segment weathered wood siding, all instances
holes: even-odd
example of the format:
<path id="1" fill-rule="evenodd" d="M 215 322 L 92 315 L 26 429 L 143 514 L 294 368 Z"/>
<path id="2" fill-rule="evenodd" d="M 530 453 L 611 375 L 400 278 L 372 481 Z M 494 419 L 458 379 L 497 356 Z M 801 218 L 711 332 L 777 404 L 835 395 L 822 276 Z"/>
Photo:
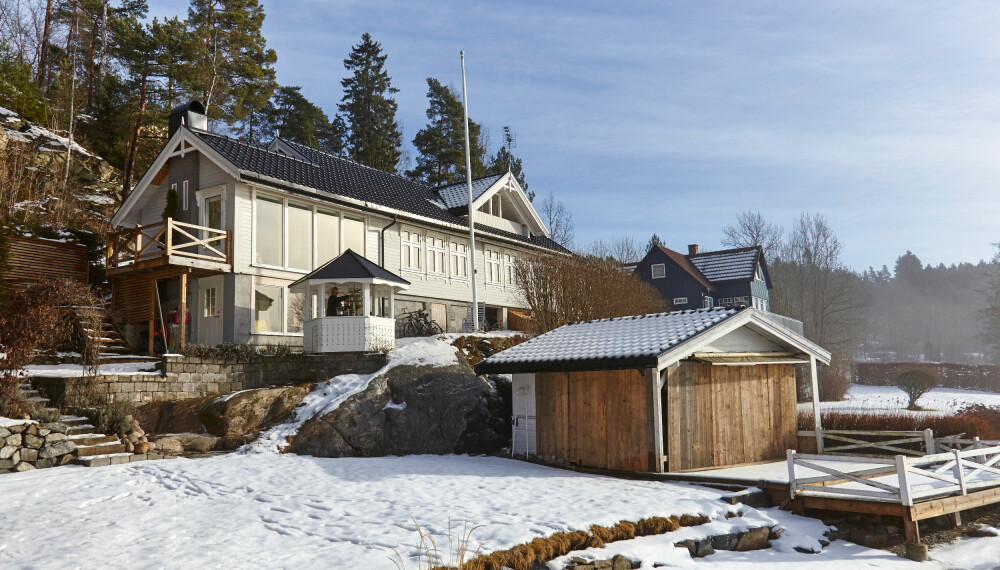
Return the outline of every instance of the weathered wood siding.
<path id="1" fill-rule="evenodd" d="M 667 470 L 672 471 L 746 463 L 785 457 L 785 449 L 795 448 L 797 427 L 794 370 L 793 365 L 718 366 L 683 361 L 680 366 L 667 369 L 667 377 L 663 390 Z"/>
<path id="2" fill-rule="evenodd" d="M 56 241 L 30 237 L 10 236 L 10 249 L 9 270 L 3 276 L 3 280 L 16 284 L 55 279 L 71 279 L 86 283 L 88 279 L 87 247 L 77 244 L 69 244 Z"/>
<path id="3" fill-rule="evenodd" d="M 607 469 L 633 471 L 651 471 L 647 415 L 648 393 L 644 376 L 636 370 L 537 373 L 535 381 L 538 455 L 545 459 L 560 459 L 572 464 Z"/>

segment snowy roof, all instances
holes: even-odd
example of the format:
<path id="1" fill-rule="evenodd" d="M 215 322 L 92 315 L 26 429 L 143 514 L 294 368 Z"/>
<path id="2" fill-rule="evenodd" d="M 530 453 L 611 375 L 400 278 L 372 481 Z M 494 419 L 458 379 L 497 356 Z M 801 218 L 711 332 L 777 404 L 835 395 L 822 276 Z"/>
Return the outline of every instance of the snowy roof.
<path id="1" fill-rule="evenodd" d="M 482 362 L 478 367 L 480 371 L 504 373 L 524 371 L 536 372 L 540 363 L 561 363 L 560 369 L 588 369 L 614 367 L 655 366 L 658 357 L 677 345 L 739 313 L 740 309 L 726 308 L 714 308 L 681 311 L 580 322 L 566 325 L 498 353 Z"/>
<path id="2" fill-rule="evenodd" d="M 435 188 L 436 192 L 447 209 L 458 208 L 467 208 L 468 204 L 468 187 L 467 183 L 464 179 L 462 182 Z M 506 173 L 502 173 L 479 178 L 472 180 L 472 186 L 473 202 L 487 191 L 498 181 L 506 175 Z"/>
<path id="3" fill-rule="evenodd" d="M 753 279 L 756 268 L 757 261 L 760 251 L 758 247 L 743 248 L 710 252 L 687 256 L 691 263 L 711 282 L 719 282 L 735 280 L 748 280 Z"/>
<path id="4" fill-rule="evenodd" d="M 349 249 L 330 261 L 293 283 L 290 287 L 296 286 L 307 281 L 317 281 L 346 282 L 354 280 L 376 280 L 392 283 L 404 287 L 409 286 L 409 282 Z"/>

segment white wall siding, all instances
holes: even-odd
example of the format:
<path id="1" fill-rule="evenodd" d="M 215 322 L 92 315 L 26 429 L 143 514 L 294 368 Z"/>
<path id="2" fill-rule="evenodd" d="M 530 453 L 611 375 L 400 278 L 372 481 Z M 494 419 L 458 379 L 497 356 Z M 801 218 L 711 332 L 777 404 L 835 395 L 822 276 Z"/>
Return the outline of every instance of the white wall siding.
<path id="1" fill-rule="evenodd" d="M 228 183 L 231 184 L 234 180 L 229 174 L 219 167 L 213 162 L 202 155 L 199 164 L 199 176 L 198 189 L 204 189 Z"/>
<path id="2" fill-rule="evenodd" d="M 250 187 L 245 184 L 237 182 L 234 193 L 234 208 L 235 212 L 233 230 L 234 246 L 233 250 L 234 260 L 234 271 L 238 273 L 250 272 L 252 260 L 252 219 L 253 211 Z"/>

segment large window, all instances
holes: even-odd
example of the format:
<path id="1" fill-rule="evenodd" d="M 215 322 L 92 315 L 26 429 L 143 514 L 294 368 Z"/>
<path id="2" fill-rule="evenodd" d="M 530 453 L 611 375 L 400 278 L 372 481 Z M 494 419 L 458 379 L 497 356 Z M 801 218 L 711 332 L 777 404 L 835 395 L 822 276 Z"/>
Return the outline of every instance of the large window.
<path id="1" fill-rule="evenodd" d="M 340 254 L 340 218 L 338 214 L 321 211 L 318 211 L 316 219 L 317 233 L 316 250 L 317 248 L 317 266 L 324 264 L 336 257 Z"/>
<path id="2" fill-rule="evenodd" d="M 282 333 L 283 288 L 269 285 L 257 284 L 255 288 L 254 303 L 254 332 L 267 332 Z"/>
<path id="3" fill-rule="evenodd" d="M 265 265 L 278 266 L 283 266 L 283 251 L 284 247 L 282 205 L 281 201 L 259 197 L 256 202 L 256 263 Z"/>
<path id="4" fill-rule="evenodd" d="M 301 333 L 303 325 L 305 313 L 305 295 L 301 292 L 294 292 L 288 291 L 287 332 L 292 333 Z"/>
<path id="5" fill-rule="evenodd" d="M 488 249 L 485 249 L 486 265 L 486 282 L 497 284 L 501 283 L 501 254 L 499 251 Z"/>
<path id="6" fill-rule="evenodd" d="M 343 231 L 344 251 L 350 249 L 362 256 L 365 254 L 365 225 L 363 220 L 359 218 L 348 216 L 344 216 L 343 221 Z"/>
<path id="7" fill-rule="evenodd" d="M 508 286 L 514 286 L 516 283 L 515 279 L 516 275 L 516 258 L 508 253 L 505 257 L 505 270 L 506 282 Z"/>
<path id="8" fill-rule="evenodd" d="M 420 237 L 418 233 L 404 230 L 401 233 L 402 250 L 401 267 L 405 269 L 417 270 L 421 269 L 420 257 L 421 257 Z"/>
<path id="9" fill-rule="evenodd" d="M 313 269 L 312 236 L 312 212 L 311 207 L 297 204 L 289 204 L 287 209 L 288 223 L 288 267 L 307 271 Z"/>
<path id="10" fill-rule="evenodd" d="M 460 278 L 464 279 L 468 278 L 468 244 L 451 241 L 451 273 L 452 277 Z"/>
<path id="11" fill-rule="evenodd" d="M 446 243 L 444 239 L 432 236 L 427 236 L 428 262 L 428 272 L 443 275 L 447 273 L 447 263 L 446 265 L 447 254 Z"/>

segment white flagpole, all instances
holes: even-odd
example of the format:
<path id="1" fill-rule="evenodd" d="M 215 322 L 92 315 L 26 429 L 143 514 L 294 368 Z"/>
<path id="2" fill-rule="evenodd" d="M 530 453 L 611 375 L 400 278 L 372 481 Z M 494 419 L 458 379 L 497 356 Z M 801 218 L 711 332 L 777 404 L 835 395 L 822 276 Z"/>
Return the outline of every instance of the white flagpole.
<path id="1" fill-rule="evenodd" d="M 465 72 L 464 50 L 460 52 L 462 65 L 463 93 L 463 98 L 465 133 L 466 167 L 466 172 L 468 195 L 468 213 L 470 244 L 470 254 L 471 274 L 473 326 L 474 331 L 478 331 L 480 327 L 478 312 L 476 277 L 476 265 L 475 261 L 476 253 L 474 231 L 474 219 L 472 181 L 471 174 L 471 153 L 469 129 L 468 106 Z"/>

